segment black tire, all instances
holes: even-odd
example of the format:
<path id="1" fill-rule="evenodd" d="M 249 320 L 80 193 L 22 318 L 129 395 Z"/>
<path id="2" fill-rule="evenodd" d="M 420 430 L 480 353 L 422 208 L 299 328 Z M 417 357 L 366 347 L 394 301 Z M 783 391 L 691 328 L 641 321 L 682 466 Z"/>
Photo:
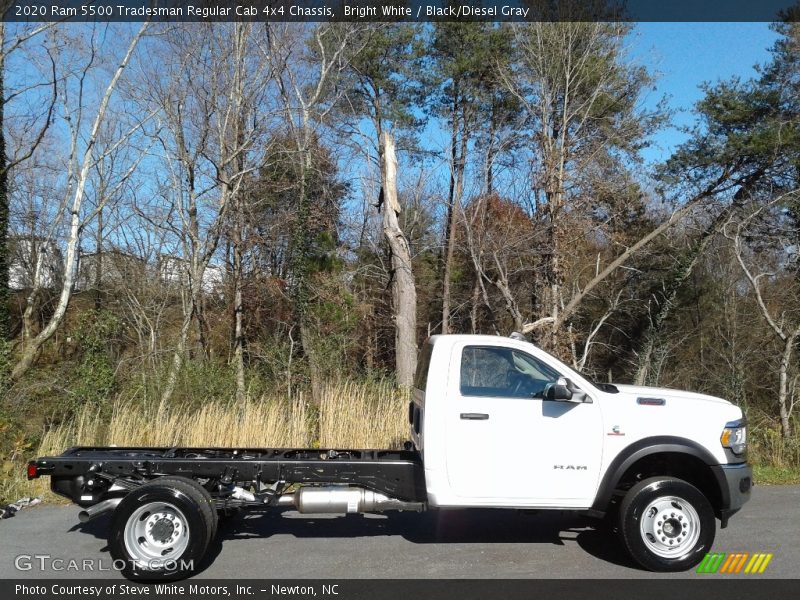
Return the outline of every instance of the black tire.
<path id="1" fill-rule="evenodd" d="M 208 519 L 208 502 L 196 486 L 182 478 L 158 478 L 141 486 L 124 497 L 114 512 L 108 538 L 109 550 L 116 568 L 121 567 L 122 574 L 129 579 L 137 581 L 164 581 L 184 578 L 198 568 L 213 535 L 212 525 L 213 521 Z M 161 558 L 150 558 L 159 555 L 156 545 L 147 543 L 145 530 L 137 537 L 137 528 L 153 528 L 150 518 L 154 519 L 161 513 L 177 515 L 171 519 L 158 518 L 155 525 L 165 527 L 173 527 L 183 548 L 167 548 L 160 554 Z M 145 558 L 145 549 L 152 554 Z M 176 520 L 183 524 L 175 527 Z M 141 516 L 135 517 L 141 511 Z"/>
<path id="2" fill-rule="evenodd" d="M 216 537 L 219 521 L 219 517 L 216 508 L 216 503 L 208 490 L 195 480 L 187 477 L 170 475 L 159 477 L 156 481 L 163 483 L 173 481 L 183 482 L 193 487 L 203 496 L 204 500 L 201 507 L 206 520 L 210 525 L 212 532 L 210 542 Z"/>
<path id="3" fill-rule="evenodd" d="M 671 572 L 687 570 L 699 564 L 711 547 L 715 538 L 716 524 L 714 512 L 709 500 L 694 486 L 683 480 L 670 477 L 653 477 L 645 480 L 633 486 L 624 497 L 619 510 L 619 530 L 623 543 L 633 560 L 646 569 L 658 572 Z"/>

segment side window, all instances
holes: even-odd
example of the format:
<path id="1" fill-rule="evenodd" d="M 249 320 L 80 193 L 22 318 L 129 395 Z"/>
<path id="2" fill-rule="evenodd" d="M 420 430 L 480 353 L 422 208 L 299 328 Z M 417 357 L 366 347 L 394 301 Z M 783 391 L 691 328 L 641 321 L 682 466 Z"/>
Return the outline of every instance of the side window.
<path id="1" fill-rule="evenodd" d="M 426 341 L 423 346 L 423 350 L 419 359 L 414 381 L 414 387 L 422 391 L 426 391 L 427 378 L 431 357 L 433 346 L 429 341 Z"/>
<path id="2" fill-rule="evenodd" d="M 473 396 L 519 398 L 532 398 L 541 397 L 547 384 L 557 381 L 560 376 L 556 371 L 539 360 L 527 354 L 507 348 L 493 347 L 465 347 L 462 353 L 460 387 L 461 394 L 465 396 Z"/>

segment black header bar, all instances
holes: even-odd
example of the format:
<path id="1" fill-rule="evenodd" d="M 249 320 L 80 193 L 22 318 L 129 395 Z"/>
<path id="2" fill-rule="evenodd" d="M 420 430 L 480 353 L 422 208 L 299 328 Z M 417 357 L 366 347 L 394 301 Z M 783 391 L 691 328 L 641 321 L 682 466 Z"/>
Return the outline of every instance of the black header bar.
<path id="1" fill-rule="evenodd" d="M 377 1 L 373 0 L 11 0 L 3 18 L 8 22 L 43 22 L 62 21 L 85 22 L 135 22 L 149 19 L 155 22 L 224 22 L 228 21 L 277 22 L 315 22 L 340 21 L 371 22 L 484 21 L 524 22 L 541 21 L 723 22 L 771 22 L 790 12 L 794 21 L 798 16 L 798 0 L 407 0 Z"/>

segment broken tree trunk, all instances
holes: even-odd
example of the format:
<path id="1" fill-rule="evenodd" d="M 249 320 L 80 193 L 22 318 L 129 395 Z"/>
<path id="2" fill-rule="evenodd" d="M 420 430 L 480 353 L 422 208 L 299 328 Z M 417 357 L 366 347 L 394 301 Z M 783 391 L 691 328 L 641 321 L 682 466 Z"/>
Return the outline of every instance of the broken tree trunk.
<path id="1" fill-rule="evenodd" d="M 381 141 L 382 149 L 381 176 L 384 195 L 383 212 L 383 229 L 391 251 L 393 309 L 395 326 L 395 345 L 397 381 L 399 385 L 409 387 L 413 385 L 417 356 L 416 333 L 416 292 L 409 244 L 399 224 L 398 217 L 401 211 L 398 199 L 396 178 L 397 168 L 394 139 L 391 134 L 384 132 Z"/>

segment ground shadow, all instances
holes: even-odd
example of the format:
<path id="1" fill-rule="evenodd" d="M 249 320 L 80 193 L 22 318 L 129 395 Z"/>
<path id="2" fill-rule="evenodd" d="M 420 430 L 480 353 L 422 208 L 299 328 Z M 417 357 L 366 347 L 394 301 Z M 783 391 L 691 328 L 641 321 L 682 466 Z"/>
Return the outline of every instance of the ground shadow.
<path id="1" fill-rule="evenodd" d="M 299 538 L 352 538 L 382 536 L 398 536 L 417 544 L 479 543 L 483 544 L 506 543 L 564 545 L 565 541 L 574 541 L 587 553 L 603 561 L 628 568 L 639 569 L 627 556 L 616 537 L 599 521 L 567 512 L 547 511 L 538 512 L 497 509 L 431 510 L 425 513 L 391 512 L 380 515 L 301 515 L 292 510 L 258 512 L 252 511 L 242 512 L 220 520 L 218 532 L 198 569 L 197 574 L 206 569 L 221 552 L 224 544 L 247 538 L 267 538 L 277 535 L 289 535 Z M 78 531 L 106 540 L 111 518 L 106 514 L 85 523 L 80 523 L 70 528 L 70 532 Z M 108 552 L 107 546 L 100 551 Z"/>
<path id="2" fill-rule="evenodd" d="M 222 543 L 250 537 L 268 538 L 274 535 L 291 535 L 298 538 L 353 538 L 375 536 L 399 536 L 414 543 L 425 544 L 470 543 L 490 544 L 495 543 L 545 544 L 564 545 L 565 541 L 574 541 L 587 553 L 601 560 L 620 566 L 640 570 L 624 551 L 615 535 L 600 521 L 568 512 L 552 511 L 527 511 L 496 509 L 462 509 L 458 510 L 438 510 L 422 513 L 388 512 L 383 515 L 349 515 L 345 516 L 323 515 L 316 516 L 300 515 L 293 511 L 272 511 L 260 513 L 240 513 L 221 525 L 218 537 Z"/>

